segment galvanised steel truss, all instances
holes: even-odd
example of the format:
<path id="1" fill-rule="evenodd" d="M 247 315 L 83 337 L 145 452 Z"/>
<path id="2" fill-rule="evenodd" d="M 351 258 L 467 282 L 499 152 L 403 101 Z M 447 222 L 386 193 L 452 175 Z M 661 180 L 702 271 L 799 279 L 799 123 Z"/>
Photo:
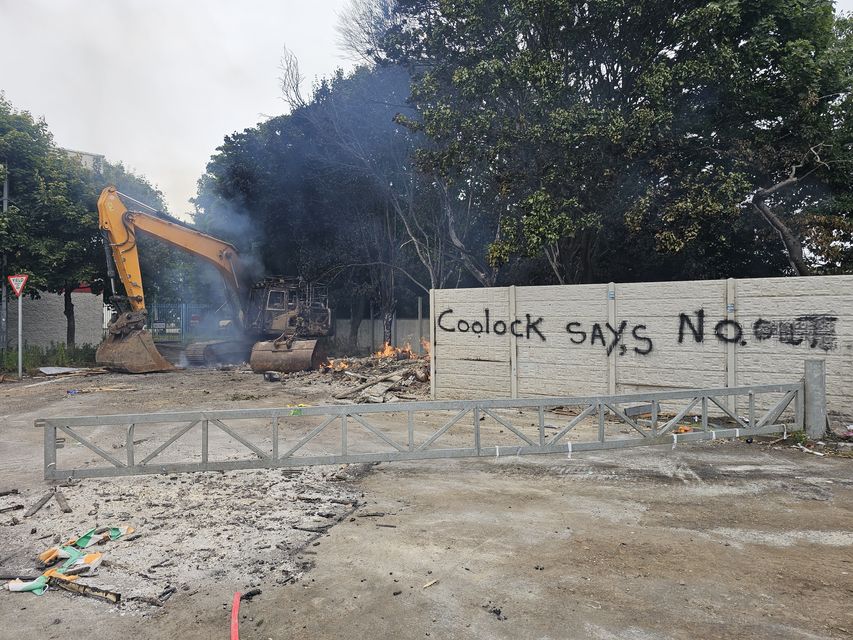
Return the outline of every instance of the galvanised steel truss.
<path id="1" fill-rule="evenodd" d="M 412 402 L 406 403 L 245 409 L 48 418 L 36 420 L 35 426 L 44 430 L 44 475 L 47 480 L 179 472 L 291 467 L 370 462 L 511 455 L 549 454 L 692 442 L 721 438 L 744 437 L 804 428 L 804 382 L 795 383 L 605 396 Z M 57 466 L 57 451 L 67 437 L 92 451 L 110 466 L 93 466 L 89 460 L 84 467 L 62 469 Z M 251 458 L 236 460 L 210 460 L 211 430 L 216 428 L 245 447 Z M 134 430 L 143 425 L 162 425 L 172 429 L 170 437 L 138 460 Z M 201 448 L 183 462 L 163 461 L 160 455 L 196 427 L 201 433 Z M 84 430 L 107 431 L 103 427 L 124 429 L 123 460 L 96 444 Z M 427 436 L 415 438 L 415 416 L 451 411 L 454 415 Z M 268 430 L 263 447 L 251 441 L 236 423 L 247 420 L 264 422 Z M 385 445 L 383 451 L 353 452 L 353 436 L 369 436 Z M 597 438 L 585 441 L 570 441 L 566 436 L 583 423 L 594 425 L 597 418 Z M 441 446 L 440 439 L 459 423 L 470 446 Z M 334 453 L 305 454 L 305 446 L 325 435 L 324 447 L 329 447 L 328 434 L 334 430 Z M 495 429 L 484 429 L 481 423 L 489 418 L 515 437 L 510 445 L 494 443 Z M 321 420 L 305 434 L 288 442 L 287 434 L 297 432 L 312 418 Z M 760 404 L 771 407 L 758 416 L 756 412 L 756 396 L 769 396 Z M 636 437 L 614 432 L 614 423 L 622 430 L 627 426 Z M 747 415 L 738 415 L 731 406 L 744 406 Z M 523 427 L 518 419 L 519 412 L 528 416 Z M 385 416 L 386 422 L 381 428 L 375 422 Z M 387 423 L 388 414 L 394 414 L 390 430 Z M 661 413 L 661 405 L 677 407 Z M 690 432 L 681 432 L 685 423 L 690 425 Z M 787 408 L 787 422 L 780 421 Z M 357 449 L 365 447 L 361 437 Z M 405 415 L 405 422 L 399 421 L 399 414 Z"/>

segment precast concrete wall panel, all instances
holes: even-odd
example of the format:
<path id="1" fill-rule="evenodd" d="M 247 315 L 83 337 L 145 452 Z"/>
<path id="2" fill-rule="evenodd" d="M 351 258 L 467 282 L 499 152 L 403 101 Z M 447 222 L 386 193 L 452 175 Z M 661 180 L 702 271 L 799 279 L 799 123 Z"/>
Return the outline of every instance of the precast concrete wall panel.
<path id="1" fill-rule="evenodd" d="M 523 323 L 516 327 L 523 337 L 515 339 L 518 362 L 518 397 L 606 394 L 608 384 L 607 371 L 601 367 L 604 351 L 589 347 L 589 334 L 580 345 L 572 343 L 581 340 L 582 332 L 588 332 L 593 323 L 606 321 L 608 285 L 579 285 L 570 287 L 562 286 L 521 287 L 515 288 L 516 316 Z M 539 318 L 543 319 L 536 327 L 545 337 L 532 330 L 528 332 L 528 323 L 537 322 Z M 569 333 L 565 328 L 570 322 L 577 323 L 571 326 L 577 333 Z"/>
<path id="2" fill-rule="evenodd" d="M 434 290 L 431 317 L 433 336 L 434 398 L 576 396 L 792 382 L 802 379 L 805 359 L 826 360 L 829 411 L 845 416 L 853 416 L 853 276 L 821 276 L 804 278 L 784 278 L 442 290 Z M 744 405 L 733 408 L 745 415 Z"/>
<path id="3" fill-rule="evenodd" d="M 726 315 L 726 281 L 717 281 L 619 284 L 615 288 L 616 329 L 622 328 L 622 341 L 613 350 L 612 356 L 616 369 L 616 393 L 629 393 L 677 388 L 726 387 L 726 344 L 718 340 L 708 340 L 706 334 L 715 323 Z M 700 329 L 700 318 L 704 318 L 701 342 L 696 334 Z M 651 342 L 636 340 L 635 335 L 647 337 Z"/>
<path id="4" fill-rule="evenodd" d="M 42 293 L 40 298 L 32 299 L 25 293 L 22 301 L 23 315 L 23 340 L 25 345 L 47 347 L 53 344 L 65 343 L 67 322 L 64 312 L 64 298 L 62 294 Z M 83 292 L 72 292 L 72 301 L 75 313 L 75 342 L 79 345 L 98 345 L 103 339 L 104 304 L 101 296 Z M 17 299 L 10 293 L 8 304 L 8 346 L 14 348 L 17 343 Z"/>
<path id="5" fill-rule="evenodd" d="M 507 324 L 510 313 L 509 302 L 510 288 L 481 288 L 475 289 L 440 290 L 435 292 L 435 307 L 432 318 L 436 324 L 435 341 L 442 345 L 441 374 L 435 377 L 435 395 L 442 398 L 491 397 L 508 397 L 511 393 L 511 364 L 510 350 L 513 343 Z"/>
<path id="6" fill-rule="evenodd" d="M 781 382 L 795 381 L 801 377 L 804 354 L 811 358 L 824 359 L 826 363 L 827 397 L 829 408 L 853 414 L 853 276 L 803 277 L 780 279 L 746 279 L 736 281 L 737 293 L 736 314 L 744 334 L 743 342 L 737 346 L 736 375 L 739 384 L 753 384 L 767 379 L 770 371 Z"/>

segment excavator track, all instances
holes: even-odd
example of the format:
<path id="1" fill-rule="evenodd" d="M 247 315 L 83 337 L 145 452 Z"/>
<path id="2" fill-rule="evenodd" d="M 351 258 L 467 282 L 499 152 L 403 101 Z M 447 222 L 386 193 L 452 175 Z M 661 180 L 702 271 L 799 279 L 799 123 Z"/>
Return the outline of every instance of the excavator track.
<path id="1" fill-rule="evenodd" d="M 192 343 L 186 347 L 184 354 L 187 360 L 188 366 L 199 367 L 209 366 L 205 356 L 205 351 L 207 347 L 212 342 L 208 341 L 209 342 L 200 342 Z"/>

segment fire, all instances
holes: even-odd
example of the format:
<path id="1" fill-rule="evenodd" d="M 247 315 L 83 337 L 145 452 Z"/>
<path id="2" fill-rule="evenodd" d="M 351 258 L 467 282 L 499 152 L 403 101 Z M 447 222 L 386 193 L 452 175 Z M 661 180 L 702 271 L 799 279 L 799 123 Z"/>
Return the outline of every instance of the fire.
<path id="1" fill-rule="evenodd" d="M 428 360 L 431 356 L 431 342 L 425 338 L 422 337 L 420 340 L 420 343 L 426 357 Z"/>
<path id="2" fill-rule="evenodd" d="M 389 343 L 385 343 L 383 348 L 375 353 L 374 357 L 383 359 L 386 358 L 393 358 L 398 360 L 413 359 L 417 359 L 418 355 L 412 351 L 411 344 L 407 342 L 402 348 L 393 346 Z"/>
<path id="3" fill-rule="evenodd" d="M 335 359 L 330 359 L 326 362 L 322 364 L 323 368 L 329 370 L 338 372 L 349 368 L 349 363 L 347 360 Z"/>

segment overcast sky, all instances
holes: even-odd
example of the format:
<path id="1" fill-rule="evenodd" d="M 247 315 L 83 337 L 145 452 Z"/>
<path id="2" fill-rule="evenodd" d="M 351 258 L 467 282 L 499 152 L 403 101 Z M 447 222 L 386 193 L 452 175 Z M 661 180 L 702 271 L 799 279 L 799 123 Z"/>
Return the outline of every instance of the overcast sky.
<path id="1" fill-rule="evenodd" d="M 297 55 L 307 84 L 339 66 L 352 67 L 336 44 L 337 13 L 349 3 L 343 0 L 0 0 L 0 88 L 15 107 L 45 117 L 59 146 L 103 154 L 150 178 L 165 194 L 171 212 L 178 215 L 192 210 L 187 200 L 195 194 L 196 183 L 209 158 L 226 134 L 254 125 L 265 116 L 284 112 L 277 81 L 279 60 L 285 45 Z M 839 0 L 838 9 L 853 10 L 853 0 Z"/>
<path id="2" fill-rule="evenodd" d="M 59 146 L 101 154 L 146 176 L 164 192 L 171 212 L 179 214 L 192 210 L 187 199 L 195 194 L 196 184 L 209 158 L 226 134 L 254 125 L 265 116 L 284 112 L 278 85 L 278 67 L 284 45 L 297 55 L 308 87 L 312 79 L 352 65 L 336 45 L 337 13 L 347 5 L 347 0 L 173 0 L 0 0 L 0 88 L 16 108 L 30 111 L 34 116 L 44 116 Z"/>

